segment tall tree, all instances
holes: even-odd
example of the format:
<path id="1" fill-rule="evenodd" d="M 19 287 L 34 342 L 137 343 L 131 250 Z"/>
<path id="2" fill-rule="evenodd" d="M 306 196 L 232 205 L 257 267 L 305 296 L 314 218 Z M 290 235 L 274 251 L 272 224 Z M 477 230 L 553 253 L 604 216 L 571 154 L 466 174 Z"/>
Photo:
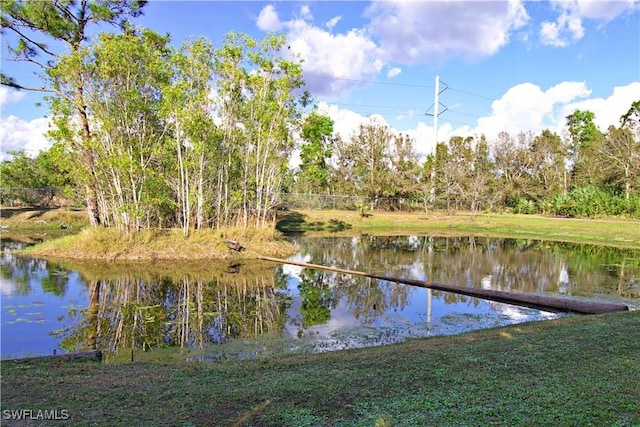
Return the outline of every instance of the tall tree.
<path id="1" fill-rule="evenodd" d="M 168 178 L 178 199 L 179 215 L 184 235 L 188 235 L 189 231 L 192 226 L 198 229 L 203 227 L 205 220 L 205 206 L 215 203 L 207 189 L 211 181 L 210 175 L 216 177 L 214 165 L 219 158 L 219 152 L 215 145 L 217 133 L 212 116 L 211 84 L 213 73 L 213 50 L 211 43 L 202 38 L 183 44 L 181 50 L 172 56 L 173 72 L 173 80 L 163 91 L 162 114 L 171 124 L 174 142 L 175 158 L 177 171 L 175 175 L 171 174 Z"/>
<path id="2" fill-rule="evenodd" d="M 494 160 L 496 165 L 496 174 L 498 181 L 498 185 L 502 190 L 504 194 L 503 204 L 509 207 L 515 207 L 519 199 L 524 198 L 530 200 L 533 193 L 531 186 L 531 172 L 533 168 L 529 147 L 534 136 L 530 133 L 520 133 L 515 137 L 505 132 L 501 132 L 492 147 Z"/>
<path id="3" fill-rule="evenodd" d="M 356 177 L 356 187 L 359 194 L 372 199 L 389 196 L 392 190 L 391 186 L 390 147 L 394 139 L 394 135 L 389 127 L 376 118 L 372 118 L 360 125 L 350 138 L 350 149 L 353 160 L 353 166 Z"/>
<path id="4" fill-rule="evenodd" d="M 479 139 L 475 138 L 472 147 L 472 165 L 469 175 L 468 186 L 466 189 L 466 197 L 471 213 L 471 218 L 474 219 L 478 209 L 485 203 L 493 205 L 499 196 L 499 191 L 495 185 L 494 164 L 490 158 L 488 141 L 483 134 Z"/>
<path id="5" fill-rule="evenodd" d="M 530 175 L 531 184 L 528 196 L 532 199 L 538 201 L 550 199 L 566 190 L 564 182 L 566 178 L 565 157 L 565 152 L 560 136 L 546 129 L 542 133 L 534 138 L 529 147 L 530 163 L 531 166 Z"/>
<path id="6" fill-rule="evenodd" d="M 599 152 L 603 159 L 602 168 L 609 176 L 611 180 L 621 186 L 626 199 L 629 199 L 633 190 L 640 187 L 640 141 L 634 137 L 634 133 L 628 127 L 620 127 L 610 126 L 606 136 L 606 140 Z"/>
<path id="7" fill-rule="evenodd" d="M 400 134 L 394 136 L 390 150 L 392 176 L 391 174 L 393 191 L 391 196 L 395 198 L 412 198 L 420 191 L 419 176 L 420 172 L 419 155 L 415 148 L 415 140 L 406 134 Z"/>
<path id="8" fill-rule="evenodd" d="M 313 111 L 303 120 L 301 136 L 303 141 L 300 147 L 300 156 L 301 162 L 298 176 L 301 186 L 305 191 L 313 194 L 317 194 L 330 191 L 328 158 L 329 160 L 333 153 L 333 145 L 334 141 L 333 134 L 333 120 L 329 117 Z"/>
<path id="9" fill-rule="evenodd" d="M 434 204 L 435 198 L 435 176 L 436 158 L 433 153 L 428 155 L 418 171 L 418 184 L 419 182 L 418 192 L 422 200 L 426 216 L 428 213 L 429 206 Z"/>
<path id="10" fill-rule="evenodd" d="M 286 48 L 284 35 L 269 35 L 259 42 L 244 34 L 230 33 L 222 47 L 216 51 L 214 63 L 218 93 L 221 99 L 219 114 L 222 118 L 222 144 L 226 159 L 226 177 L 234 177 L 234 196 L 239 200 L 240 210 L 237 220 L 238 225 L 248 226 L 251 220 L 258 228 L 266 225 L 270 208 L 277 203 L 283 179 L 293 147 L 292 131 L 297 125 L 300 114 L 300 106 L 306 103 L 306 94 L 297 93 L 303 84 L 301 64 L 297 59 L 291 60 L 284 59 L 282 53 Z M 224 193 L 229 195 L 229 189 L 225 188 Z"/>
<path id="11" fill-rule="evenodd" d="M 625 196 L 628 200 L 632 188 L 640 189 L 640 100 L 636 100 L 632 104 L 629 110 L 620 118 L 621 126 L 617 129 L 610 127 L 607 137 L 607 143 L 603 151 L 604 156 L 612 160 L 614 165 L 618 165 L 618 170 L 620 170 L 625 190 Z"/>
<path id="12" fill-rule="evenodd" d="M 342 137 L 339 133 L 336 138 L 332 160 L 331 178 L 334 193 L 339 194 L 346 194 L 353 195 L 357 194 L 356 187 L 356 183 L 358 179 L 355 172 L 355 163 L 349 140 Z"/>
<path id="13" fill-rule="evenodd" d="M 89 122 L 84 96 L 84 79 L 80 69 L 76 75 L 72 85 L 62 88 L 47 76 L 56 67 L 62 55 L 69 53 L 73 55 L 78 54 L 89 38 L 90 26 L 104 24 L 116 25 L 124 28 L 128 26 L 128 20 L 141 14 L 146 1 L 140 0 L 102 0 L 96 1 L 54 0 L 50 1 L 32 0 L 23 1 L 1 0 L 0 4 L 2 29 L 2 33 L 11 32 L 16 38 L 4 38 L 10 42 L 8 46 L 13 59 L 31 64 L 45 77 L 45 87 L 23 85 L 12 76 L 0 74 L 0 84 L 20 89 L 49 92 L 56 98 L 53 107 L 54 115 L 57 109 L 64 108 L 74 113 L 77 118 L 77 129 L 72 133 L 66 133 L 68 141 L 78 153 L 78 158 L 83 163 L 85 173 L 82 180 L 85 192 L 89 220 L 92 225 L 97 225 L 100 221 L 98 201 L 95 193 L 96 173 L 94 154 L 90 147 L 92 132 Z M 62 43 L 62 48 L 54 47 Z"/>
<path id="14" fill-rule="evenodd" d="M 595 116 L 593 112 L 586 110 L 577 110 L 567 117 L 567 126 L 570 137 L 569 154 L 572 165 L 571 174 L 573 188 L 582 187 L 588 185 L 599 185 L 602 181 L 602 176 L 600 168 L 598 168 L 598 152 L 600 151 L 604 137 L 594 122 Z"/>
<path id="15" fill-rule="evenodd" d="M 74 76 L 81 73 L 85 79 L 83 85 L 85 106 L 91 125 L 94 129 L 90 144 L 95 169 L 96 185 L 95 189 L 101 200 L 101 215 L 104 220 L 128 232 L 142 228 L 144 218 L 150 226 L 149 213 L 155 210 L 153 204 L 158 198 L 150 192 L 161 179 L 158 167 L 167 135 L 167 123 L 162 121 L 158 114 L 162 99 L 162 90 L 168 83 L 170 78 L 168 36 L 163 37 L 149 30 L 142 30 L 139 34 L 132 32 L 120 35 L 102 33 L 96 43 L 77 53 L 61 59 L 58 65 L 51 72 L 59 85 L 73 85 Z M 73 116 L 63 117 L 59 112 L 60 122 L 73 123 Z"/>

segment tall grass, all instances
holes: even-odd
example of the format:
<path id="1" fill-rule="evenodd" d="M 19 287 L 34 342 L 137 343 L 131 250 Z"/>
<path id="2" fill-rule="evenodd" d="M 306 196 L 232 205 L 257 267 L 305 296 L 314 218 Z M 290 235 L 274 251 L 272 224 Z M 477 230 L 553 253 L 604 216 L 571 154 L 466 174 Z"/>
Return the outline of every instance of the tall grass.
<path id="1" fill-rule="evenodd" d="M 96 227 L 84 229 L 77 234 L 46 242 L 25 250 L 25 252 L 38 256 L 73 259 L 100 259 L 115 260 L 120 259 L 139 260 L 180 259 L 222 259 L 238 257 L 254 257 L 258 255 L 285 255 L 295 253 L 295 247 L 279 238 L 273 230 L 243 229 L 226 229 L 222 231 L 209 229 L 193 231 L 188 237 L 184 237 L 181 230 L 145 230 L 127 234 L 119 230 Z M 242 251 L 231 250 L 224 240 L 235 240 L 245 249 Z"/>

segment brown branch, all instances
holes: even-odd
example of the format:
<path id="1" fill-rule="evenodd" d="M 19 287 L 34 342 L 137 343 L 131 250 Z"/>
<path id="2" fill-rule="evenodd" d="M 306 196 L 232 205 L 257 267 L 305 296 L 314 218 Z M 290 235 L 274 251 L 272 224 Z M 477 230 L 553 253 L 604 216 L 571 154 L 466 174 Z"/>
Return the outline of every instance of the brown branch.
<path id="1" fill-rule="evenodd" d="M 5 27 L 15 32 L 18 36 L 39 49 L 44 53 L 54 57 L 58 56 L 47 49 L 45 44 L 37 42 L 28 37 L 19 30 L 12 25 L 9 25 Z M 30 28 L 35 31 L 39 31 L 37 28 L 33 28 L 29 25 L 26 26 Z"/>
<path id="2" fill-rule="evenodd" d="M 21 85 L 12 81 L 6 81 L 4 80 L 0 82 L 0 85 L 15 88 L 13 89 L 32 91 L 40 92 L 53 93 L 59 94 L 57 91 L 43 87 L 38 88 L 34 87 L 30 87 Z"/>

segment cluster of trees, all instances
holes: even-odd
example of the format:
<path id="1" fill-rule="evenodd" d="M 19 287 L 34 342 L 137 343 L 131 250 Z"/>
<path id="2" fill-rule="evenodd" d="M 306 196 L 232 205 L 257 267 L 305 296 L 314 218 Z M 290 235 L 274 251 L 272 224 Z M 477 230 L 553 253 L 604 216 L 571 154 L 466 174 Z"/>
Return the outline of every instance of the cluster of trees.
<path id="1" fill-rule="evenodd" d="M 318 192 L 318 182 L 309 177 L 322 176 L 322 189 L 325 194 L 353 194 L 377 201 L 376 205 L 398 210 L 403 201 L 420 201 L 427 207 L 470 210 L 473 216 L 479 210 L 509 210 L 520 213 L 537 213 L 567 216 L 621 216 L 640 217 L 640 100 L 633 103 L 627 113 L 620 117 L 620 126 L 610 126 L 606 132 L 601 132 L 595 124 L 594 112 L 577 110 L 567 117 L 566 133 L 562 136 L 548 130 L 536 135 L 530 132 L 513 135 L 503 132 L 490 142 L 485 136 L 453 137 L 447 142 L 439 142 L 434 153 L 421 162 L 415 148 L 415 141 L 407 136 L 393 132 L 382 122 L 373 118 L 364 123 L 345 141 L 340 136 L 324 139 L 330 147 L 324 150 L 333 157 L 324 159 L 322 175 L 317 170 L 321 162 L 311 161 L 303 155 L 296 182 L 291 186 L 296 192 Z"/>
<path id="2" fill-rule="evenodd" d="M 478 210 L 506 208 L 525 213 L 537 212 L 565 215 L 640 215 L 640 101 L 635 102 L 617 126 L 602 132 L 594 125 L 594 114 L 578 110 L 567 118 L 567 135 L 562 137 L 546 130 L 537 136 L 525 133 L 514 136 L 504 133 L 492 142 L 483 137 L 455 137 L 437 144 L 436 152 L 421 163 L 414 140 L 371 118 L 345 139 L 334 133 L 332 119 L 309 108 L 311 96 L 303 90 L 301 61 L 284 54 L 288 47 L 283 35 L 270 35 L 262 40 L 231 32 L 217 49 L 205 38 L 190 40 L 175 49 L 167 36 L 133 26 L 130 20 L 141 13 L 146 1 L 2 1 L 2 31 L 11 32 L 17 41 L 11 48 L 15 59 L 31 63 L 42 71 L 44 87 L 26 87 L 3 73 L 1 83 L 14 88 L 47 92 L 53 126 L 49 134 L 55 144 L 33 160 L 20 151 L 0 166 L 0 187 L 13 189 L 53 187 L 66 189 L 65 197 L 81 194 L 91 224 L 117 227 L 128 232 L 150 227 L 181 227 L 185 235 L 195 228 L 229 226 L 268 227 L 272 209 L 278 205 L 282 192 L 359 195 L 391 210 L 404 200 L 422 201 L 425 207 Z M 2 193 L 3 201 L 17 197 L 34 204 L 34 193 Z M 291 171 L 289 161 L 295 148 L 300 148 L 300 167 Z M 89 39 L 89 28 L 108 26 L 111 30 Z"/>
<path id="3" fill-rule="evenodd" d="M 230 33 L 217 50 L 204 38 L 187 41 L 179 48 L 173 48 L 168 37 L 143 28 L 136 28 L 127 20 L 140 14 L 145 2 L 133 1 L 67 2 L 3 1 L 2 31 L 12 31 L 18 41 L 12 48 L 15 59 L 33 63 L 43 70 L 44 88 L 28 88 L 3 74 L 1 83 L 20 89 L 42 90 L 48 93 L 53 129 L 48 133 L 55 143 L 48 166 L 53 166 L 66 183 L 82 190 L 91 224 L 117 227 L 128 232 L 150 227 L 181 226 L 187 235 L 191 229 L 209 226 L 264 226 L 268 223 L 270 208 L 277 203 L 302 109 L 308 104 L 308 95 L 302 91 L 302 70 L 299 60 L 285 60 L 285 37 L 271 34 L 259 42 L 244 34 Z M 2 187 L 48 186 L 61 185 L 60 181 L 17 182 L 23 177 L 3 173 Z M 120 31 L 102 33 L 88 42 L 89 26 L 116 23 Z M 64 54 L 52 50 L 43 42 L 36 41 L 36 36 L 65 45 Z M 17 170 L 16 160 L 26 161 L 24 153 L 15 153 L 14 161 L 3 163 L 3 170 Z"/>

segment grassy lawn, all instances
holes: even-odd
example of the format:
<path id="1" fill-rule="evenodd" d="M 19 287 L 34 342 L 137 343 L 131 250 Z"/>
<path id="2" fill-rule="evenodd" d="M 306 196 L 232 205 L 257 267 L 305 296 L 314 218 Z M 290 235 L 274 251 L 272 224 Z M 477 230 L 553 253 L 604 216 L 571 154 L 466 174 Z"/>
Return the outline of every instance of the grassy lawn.
<path id="1" fill-rule="evenodd" d="M 248 361 L 167 364 L 144 362 L 102 364 L 64 361 L 6 362 L 2 364 L 2 410 L 30 409 L 68 411 L 70 419 L 60 424 L 87 425 L 214 426 L 485 426 L 489 425 L 640 426 L 640 311 L 591 316 L 576 316 L 550 321 L 529 323 L 453 336 L 413 340 L 391 346 L 310 355 Z M 3 425 L 45 425 L 38 422 L 27 423 L 3 419 Z"/>
<path id="2" fill-rule="evenodd" d="M 495 214 L 481 214 L 472 219 L 468 213 L 458 213 L 450 216 L 440 212 L 425 213 L 383 212 L 368 212 L 364 218 L 354 211 L 332 211 L 298 211 L 283 214 L 278 224 L 278 230 L 288 234 L 302 234 L 306 236 L 347 236 L 363 234 L 378 235 L 405 235 L 409 234 L 451 236 L 477 236 L 525 238 L 596 244 L 633 248 L 640 248 L 640 221 L 619 219 L 582 219 L 546 217 L 534 215 Z"/>

